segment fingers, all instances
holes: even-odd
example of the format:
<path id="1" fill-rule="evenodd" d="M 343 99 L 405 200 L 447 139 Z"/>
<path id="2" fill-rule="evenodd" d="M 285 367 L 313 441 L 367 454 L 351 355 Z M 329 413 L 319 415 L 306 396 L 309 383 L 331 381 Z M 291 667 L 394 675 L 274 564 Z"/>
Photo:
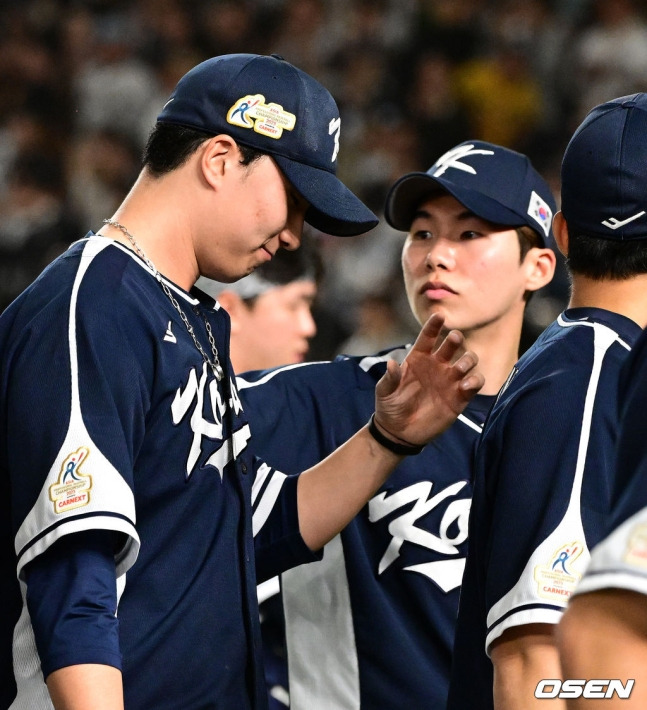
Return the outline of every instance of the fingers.
<path id="1" fill-rule="evenodd" d="M 470 398 L 478 392 L 483 386 L 485 382 L 483 374 L 477 370 L 475 373 L 463 378 L 459 384 L 459 389 Z"/>
<path id="2" fill-rule="evenodd" d="M 464 338 L 461 332 L 456 330 L 452 330 L 441 339 L 434 355 L 442 362 L 450 363 L 454 360 L 460 359 L 465 353 L 463 344 Z"/>
<path id="3" fill-rule="evenodd" d="M 478 358 L 475 352 L 464 349 L 464 338 L 460 332 L 454 330 L 441 337 L 439 330 L 443 319 L 437 319 L 425 333 L 430 337 L 436 332 L 437 347 L 428 352 L 420 349 L 410 351 L 401 366 L 391 360 L 387 362 L 387 371 L 376 387 L 376 412 L 383 427 L 394 437 L 402 441 L 416 444 L 426 442 L 446 429 L 455 419 L 474 395 L 481 389 L 484 383 L 484 377 L 477 368 Z"/>
<path id="4" fill-rule="evenodd" d="M 386 372 L 376 385 L 376 394 L 382 398 L 387 397 L 396 390 L 400 382 L 402 374 L 400 367 L 394 360 L 388 360 Z"/>
<path id="5" fill-rule="evenodd" d="M 459 358 L 464 351 L 464 337 L 460 331 L 454 330 L 447 332 L 444 328 L 445 316 L 439 313 L 433 313 L 422 328 L 412 348 L 415 353 L 434 353 L 441 362 L 449 363 Z"/>
<path id="6" fill-rule="evenodd" d="M 478 356 L 472 351 L 467 351 L 463 352 L 453 365 L 454 369 L 463 376 L 467 375 L 470 371 L 474 369 L 478 363 Z"/>
<path id="7" fill-rule="evenodd" d="M 476 369 L 478 362 L 478 356 L 472 351 L 464 351 L 452 366 L 452 370 L 460 381 L 458 386 L 461 391 L 469 397 L 477 393 L 484 385 L 484 377 L 482 373 Z"/>
<path id="8" fill-rule="evenodd" d="M 433 313 L 423 326 L 411 350 L 423 352 L 433 352 L 441 341 L 441 335 L 444 322 L 444 315 L 437 313 Z"/>

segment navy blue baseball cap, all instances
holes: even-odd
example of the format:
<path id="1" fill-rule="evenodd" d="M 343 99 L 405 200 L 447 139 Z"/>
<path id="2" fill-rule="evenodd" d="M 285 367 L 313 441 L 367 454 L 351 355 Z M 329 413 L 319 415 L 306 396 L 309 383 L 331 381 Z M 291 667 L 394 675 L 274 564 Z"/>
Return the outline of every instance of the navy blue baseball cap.
<path id="1" fill-rule="evenodd" d="M 437 190 L 446 191 L 477 216 L 495 224 L 513 227 L 528 225 L 540 235 L 546 245 L 551 234 L 552 221 L 556 208 L 554 197 L 550 188 L 525 155 L 498 145 L 478 140 L 472 140 L 461 143 L 440 157 L 427 172 L 414 172 L 405 175 L 395 182 L 387 195 L 385 211 L 386 220 L 394 228 L 403 231 L 409 230 L 416 211 L 422 201 Z"/>
<path id="2" fill-rule="evenodd" d="M 156 120 L 196 129 L 212 134 L 225 133 L 240 143 L 271 155 L 292 185 L 311 204 L 305 216 L 307 222 L 321 231 L 338 236 L 352 236 L 366 232 L 378 224 L 378 219 L 336 176 L 340 129 L 339 111 L 331 94 L 315 79 L 276 55 L 233 54 L 214 57 L 199 64 L 182 77 Z"/>
<path id="3" fill-rule="evenodd" d="M 566 149 L 562 163 L 562 211 L 570 232 L 618 240 L 647 239 L 647 93 L 638 93 L 609 101 L 592 109 L 573 135 Z"/>

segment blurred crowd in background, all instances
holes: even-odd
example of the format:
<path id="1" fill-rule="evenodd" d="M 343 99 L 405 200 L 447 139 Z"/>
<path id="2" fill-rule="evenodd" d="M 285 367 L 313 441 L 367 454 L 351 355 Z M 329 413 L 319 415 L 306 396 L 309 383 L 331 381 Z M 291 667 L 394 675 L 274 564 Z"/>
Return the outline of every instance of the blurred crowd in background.
<path id="1" fill-rule="evenodd" d="M 446 150 L 468 138 L 492 141 L 526 153 L 559 195 L 559 162 L 569 136 L 593 105 L 615 97 L 647 89 L 647 2 L 634 0 L 0 0 L 0 312 L 60 251 L 111 216 L 139 172 L 141 152 L 152 124 L 179 78 L 194 65 L 210 56 L 233 52 L 277 53 L 322 81 L 338 100 L 342 121 L 339 176 L 380 215 L 389 185 L 406 171 L 425 170 Z M 310 359 L 328 358 L 338 352 L 365 353 L 409 340 L 417 330 L 404 300 L 399 258 L 404 236 L 383 223 L 367 235 L 347 240 L 309 231 L 307 237 L 319 243 L 326 271 L 315 311 L 319 332 L 314 340 Z M 529 304 L 526 338 L 531 339 L 566 305 L 568 286 L 562 267 L 551 287 Z"/>

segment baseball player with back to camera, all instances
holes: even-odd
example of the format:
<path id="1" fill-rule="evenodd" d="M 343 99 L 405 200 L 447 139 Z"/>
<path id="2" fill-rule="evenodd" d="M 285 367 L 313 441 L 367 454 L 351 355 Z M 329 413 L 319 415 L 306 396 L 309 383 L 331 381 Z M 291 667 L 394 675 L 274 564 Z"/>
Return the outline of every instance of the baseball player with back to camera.
<path id="1" fill-rule="evenodd" d="M 642 709 L 647 706 L 647 567 L 647 458 L 645 428 L 645 403 L 647 399 L 647 331 L 644 331 L 623 368 L 619 392 L 620 421 L 614 468 L 612 472 L 612 516 L 607 527 L 608 535 L 591 551 L 591 559 L 584 576 L 577 586 L 557 630 L 563 678 L 619 680 L 627 688 L 629 679 L 634 681 L 629 700 L 615 695 L 617 707 Z M 647 125 L 647 94 L 625 98 L 632 103 L 632 132 L 636 137 L 624 147 L 633 151 L 631 184 L 628 191 L 626 219 L 633 217 L 634 227 L 630 239 L 647 239 L 647 145 L 643 139 Z M 568 701 L 567 706 L 573 709 L 595 707 L 594 701 L 581 696 Z M 605 698 L 600 707 L 614 708 L 614 702 Z M 647 277 L 642 275 L 643 289 L 647 289 Z"/>
<path id="2" fill-rule="evenodd" d="M 608 520 L 618 418 L 617 401 L 620 370 L 647 321 L 647 233 L 644 220 L 645 96 L 639 95 L 616 100 L 594 108 L 575 132 L 566 149 L 562 164 L 561 211 L 554 218 L 553 231 L 559 248 L 566 257 L 572 283 L 569 306 L 521 358 L 508 379 L 486 421 L 476 454 L 474 492 L 469 527 L 470 542 L 460 601 L 448 706 L 452 710 L 494 707 L 498 710 L 562 705 L 563 701 L 534 698 L 539 680 L 562 678 L 553 631 L 589 561 L 590 549 L 602 538 Z"/>
<path id="3" fill-rule="evenodd" d="M 471 457 L 484 420 L 497 391 L 517 359 L 524 310 L 529 295 L 552 279 L 555 253 L 546 246 L 555 205 L 550 189 L 524 155 L 481 141 L 465 141 L 440 157 L 427 173 L 407 173 L 392 186 L 386 202 L 386 219 L 394 228 L 408 232 L 401 254 L 404 280 L 411 309 L 421 324 L 432 314 L 443 314 L 447 326 L 461 329 L 470 348 L 477 352 L 486 384 L 455 423 L 420 454 L 406 459 L 341 534 L 326 546 L 323 561 L 293 569 L 281 576 L 289 664 L 290 706 L 296 710 L 442 708 L 446 701 L 455 620 L 467 544 L 467 522 L 471 490 Z M 284 471 L 296 472 L 329 453 L 364 423 L 373 406 L 371 393 L 390 359 L 403 360 L 409 348 L 401 345 L 383 353 L 241 375 L 237 380 L 242 400 L 251 413 L 257 453 Z"/>
<path id="4" fill-rule="evenodd" d="M 278 248 L 297 249 L 304 221 L 342 237 L 366 231 L 377 223 L 373 214 L 335 177 L 340 118 L 333 98 L 317 81 L 278 57 L 228 55 L 207 60 L 184 75 L 160 114 L 146 149 L 143 169 L 126 199 L 101 230 L 72 245 L 0 317 L 0 469 L 9 510 L 2 520 L 0 594 L 6 607 L 0 625 L 0 707 L 16 709 L 174 710 L 266 708 L 267 700 L 261 663 L 256 582 L 310 559 L 356 512 L 409 450 L 420 446 L 451 424 L 483 382 L 473 353 L 463 351 L 461 333 L 439 335 L 443 318 L 429 319 L 403 365 L 393 362 L 376 388 L 376 416 L 327 460 L 298 476 L 289 477 L 252 457 L 249 426 L 239 399 L 228 354 L 229 318 L 212 299 L 191 288 L 200 274 L 222 281 L 234 281 L 270 259 Z M 337 498 L 343 479 L 346 496 Z"/>

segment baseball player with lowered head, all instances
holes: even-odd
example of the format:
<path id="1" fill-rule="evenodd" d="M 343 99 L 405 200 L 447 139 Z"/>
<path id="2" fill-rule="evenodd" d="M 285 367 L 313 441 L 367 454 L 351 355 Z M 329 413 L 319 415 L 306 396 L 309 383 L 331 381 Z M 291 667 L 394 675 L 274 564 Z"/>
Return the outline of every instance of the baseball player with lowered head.
<path id="1" fill-rule="evenodd" d="M 546 707 L 551 701 L 534 697 L 540 680 L 562 678 L 553 631 L 588 563 L 591 549 L 602 537 L 608 520 L 617 428 L 618 379 L 621 368 L 647 322 L 647 231 L 645 227 L 645 132 L 647 128 L 646 96 L 638 93 L 595 107 L 575 132 L 566 149 L 562 164 L 562 211 L 555 216 L 553 228 L 557 244 L 566 257 L 572 281 L 570 305 L 521 358 L 504 385 L 486 422 L 476 455 L 474 492 L 469 529 L 470 543 L 460 602 L 448 706 L 452 710 Z"/>
<path id="2" fill-rule="evenodd" d="M 305 361 L 309 348 L 309 341 L 316 333 L 316 324 L 312 314 L 312 309 L 323 270 L 323 265 L 315 240 L 303 240 L 298 250 L 291 251 L 281 250 L 275 254 L 272 260 L 261 265 L 251 275 L 230 284 L 200 277 L 195 285 L 218 301 L 230 316 L 231 326 L 230 359 L 236 373 Z"/>
<path id="3" fill-rule="evenodd" d="M 239 399 L 228 354 L 229 318 L 213 300 L 191 289 L 200 274 L 222 281 L 234 281 L 271 259 L 278 248 L 298 248 L 304 220 L 334 235 L 348 236 L 368 231 L 377 219 L 335 176 L 340 124 L 336 104 L 323 85 L 278 57 L 239 54 L 212 58 L 184 75 L 160 114 L 147 146 L 143 169 L 125 200 L 99 231 L 74 244 L 0 315 L 0 472 L 7 510 L 0 527 L 0 596 L 5 604 L 0 623 L 0 707 L 30 710 L 144 710 L 251 709 L 267 707 L 261 663 L 256 581 L 315 557 L 319 549 L 346 524 L 407 453 L 415 451 L 452 422 L 483 383 L 472 353 L 463 351 L 459 332 L 441 335 L 442 317 L 430 318 L 403 364 L 392 362 L 376 389 L 375 416 L 332 456 L 298 476 L 286 476 L 251 455 L 249 423 Z"/>
<path id="4" fill-rule="evenodd" d="M 227 311 L 231 321 L 230 358 L 235 372 L 272 367 L 303 362 L 308 351 L 308 339 L 316 333 L 316 325 L 311 310 L 323 268 L 316 241 L 304 238 L 298 250 L 279 250 L 271 260 L 261 265 L 251 274 L 238 281 L 228 284 L 200 277 L 195 285 L 213 298 Z M 284 709 L 288 682 L 281 606 L 276 597 L 279 590 L 278 577 L 272 577 L 259 585 L 258 591 L 264 670 L 269 694 L 268 699 L 270 710 Z"/>
<path id="5" fill-rule="evenodd" d="M 386 202 L 386 219 L 394 228 L 408 232 L 402 251 L 402 266 L 410 307 L 421 324 L 432 314 L 443 314 L 447 326 L 461 328 L 470 347 L 477 351 L 486 383 L 455 424 L 417 456 L 406 458 L 346 529 L 326 546 L 323 561 L 293 569 L 280 577 L 286 625 L 291 707 L 296 710 L 442 708 L 446 700 L 454 627 L 467 543 L 467 521 L 471 491 L 471 458 L 481 427 L 494 396 L 517 359 L 523 315 L 528 296 L 551 279 L 555 262 L 554 252 L 546 247 L 554 205 L 549 187 L 523 155 L 490 143 L 466 141 L 439 158 L 427 172 L 407 174 L 393 185 Z M 240 395 L 251 414 L 257 452 L 282 470 L 295 472 L 329 453 L 363 424 L 372 407 L 372 390 L 383 375 L 390 359 L 403 360 L 410 348 L 402 345 L 381 353 L 245 374 L 238 378 Z M 344 497 L 346 486 L 342 482 L 338 495 Z"/>

